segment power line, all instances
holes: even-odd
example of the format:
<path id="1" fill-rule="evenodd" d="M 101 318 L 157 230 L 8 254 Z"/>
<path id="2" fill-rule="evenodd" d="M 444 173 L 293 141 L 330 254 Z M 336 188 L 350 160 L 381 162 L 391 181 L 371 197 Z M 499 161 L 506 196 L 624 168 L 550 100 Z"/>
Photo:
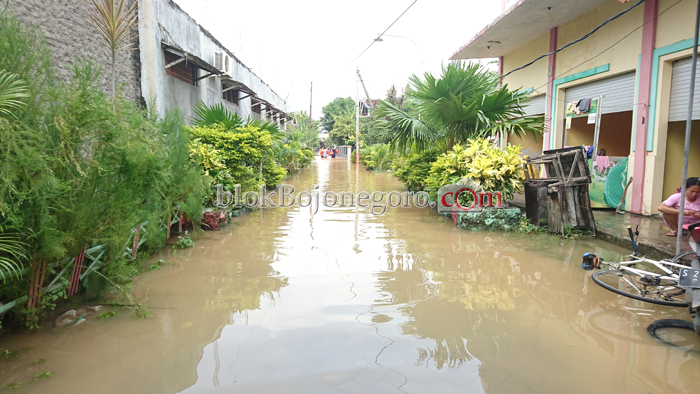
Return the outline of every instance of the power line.
<path id="1" fill-rule="evenodd" d="M 517 71 L 521 70 L 530 66 L 539 60 L 543 58 L 557 53 L 575 44 L 584 40 L 589 37 L 600 29 L 607 24 L 625 14 L 635 8 L 646 0 L 639 0 L 639 1 L 626 10 L 617 14 L 612 17 L 608 19 L 588 33 L 580 38 L 567 44 L 562 47 L 551 52 L 540 56 L 529 63 L 515 69 L 500 77 L 501 80 L 507 76 Z"/>
<path id="2" fill-rule="evenodd" d="M 361 56 L 379 39 L 410 9 L 418 0 L 414 0 L 396 19 L 375 39 L 372 41 L 373 42 L 355 58 L 350 63 L 354 62 Z"/>

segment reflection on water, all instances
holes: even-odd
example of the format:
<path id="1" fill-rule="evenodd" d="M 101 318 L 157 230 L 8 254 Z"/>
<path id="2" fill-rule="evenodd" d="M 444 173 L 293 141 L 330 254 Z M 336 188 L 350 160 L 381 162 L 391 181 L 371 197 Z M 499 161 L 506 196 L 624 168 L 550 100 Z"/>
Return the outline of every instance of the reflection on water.
<path id="1" fill-rule="evenodd" d="M 700 377 L 700 340 L 695 334 L 673 331 L 660 333 L 677 347 L 654 341 L 645 331 L 650 322 L 663 318 L 687 319 L 687 312 L 623 299 L 598 287 L 580 267 L 580 255 L 591 250 L 611 261 L 625 250 L 597 241 L 564 241 L 541 237 L 465 232 L 428 210 L 409 208 L 390 209 L 382 216 L 371 215 L 367 209 L 321 207 L 314 216 L 311 206 L 251 212 L 220 232 L 210 233 L 192 249 L 172 255 L 153 256 L 171 262 L 165 269 L 143 274 L 133 288 L 152 309 L 154 319 L 131 320 L 127 311 L 117 311 L 117 317 L 103 322 L 94 318 L 79 326 L 0 338 L 0 347 L 14 349 L 34 347 L 15 359 L 0 362 L 0 385 L 16 381 L 23 382 L 18 392 L 193 393 L 223 392 L 278 393 L 340 392 L 473 393 L 565 393 L 569 392 L 634 393 L 692 393 Z M 344 160 L 316 159 L 313 168 L 288 181 L 300 192 L 319 186 L 319 191 L 392 191 L 401 185 L 389 175 L 358 171 Z M 48 370 L 56 375 L 48 380 L 27 384 L 34 374 Z M 47 362 L 28 366 L 27 362 L 46 356 Z"/>

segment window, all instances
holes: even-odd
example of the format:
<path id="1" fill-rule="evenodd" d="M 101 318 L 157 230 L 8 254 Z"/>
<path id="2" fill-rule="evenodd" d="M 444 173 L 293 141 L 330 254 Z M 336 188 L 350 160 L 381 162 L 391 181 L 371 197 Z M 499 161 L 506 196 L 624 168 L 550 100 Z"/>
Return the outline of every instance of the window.
<path id="1" fill-rule="evenodd" d="M 196 69 L 193 64 L 189 63 L 185 60 L 181 60 L 180 62 L 173 65 L 165 69 L 167 75 L 169 75 L 177 79 L 194 86 L 196 77 Z M 165 58 L 165 62 L 166 66 L 183 58 L 178 56 L 167 51 L 164 51 Z"/>
<path id="2" fill-rule="evenodd" d="M 239 101 L 239 91 L 234 89 L 227 90 L 226 91 L 226 85 L 223 85 L 225 91 L 223 93 L 223 99 L 231 103 L 238 105 Z"/>
<path id="3" fill-rule="evenodd" d="M 253 113 L 261 114 L 261 109 L 262 103 L 260 102 L 256 103 L 253 103 L 251 108 Z"/>

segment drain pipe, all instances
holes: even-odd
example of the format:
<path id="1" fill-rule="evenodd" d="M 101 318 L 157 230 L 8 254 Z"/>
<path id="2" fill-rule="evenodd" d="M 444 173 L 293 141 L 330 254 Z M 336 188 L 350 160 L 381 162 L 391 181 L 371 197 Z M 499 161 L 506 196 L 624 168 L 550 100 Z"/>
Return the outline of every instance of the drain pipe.
<path id="1" fill-rule="evenodd" d="M 690 92 L 688 102 L 688 111 L 686 123 L 684 157 L 683 171 L 678 225 L 678 229 L 676 243 L 676 255 L 680 254 L 683 228 L 685 203 L 686 181 L 688 174 L 689 150 L 691 132 L 693 109 L 693 103 L 695 91 L 695 82 L 697 70 L 698 44 L 698 36 L 700 33 L 700 0 L 697 0 L 696 7 L 696 14 L 692 60 L 691 77 Z"/>

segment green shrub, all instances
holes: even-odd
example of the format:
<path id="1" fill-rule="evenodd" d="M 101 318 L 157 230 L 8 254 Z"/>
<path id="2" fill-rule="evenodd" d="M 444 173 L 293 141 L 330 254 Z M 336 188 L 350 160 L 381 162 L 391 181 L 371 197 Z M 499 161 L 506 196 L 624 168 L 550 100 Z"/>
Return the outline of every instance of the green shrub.
<path id="1" fill-rule="evenodd" d="M 512 199 L 514 193 L 521 192 L 523 187 L 522 181 L 524 160 L 520 156 L 520 146 L 510 145 L 501 150 L 485 139 L 475 139 L 468 142 L 465 149 L 460 145 L 455 145 L 452 151 L 440 155 L 431 167 L 430 173 L 425 182 L 426 186 L 425 190 L 430 194 L 432 198 L 436 198 L 438 189 L 444 185 L 458 182 L 461 178 L 469 178 L 480 184 L 485 191 L 500 191 L 505 199 Z"/>
<path id="2" fill-rule="evenodd" d="M 419 153 L 412 152 L 407 156 L 403 156 L 395 160 L 393 166 L 395 176 L 404 183 L 409 191 L 420 191 L 425 189 L 426 185 L 425 183 L 433 164 L 441 153 L 436 150 L 430 150 Z"/>
<path id="3" fill-rule="evenodd" d="M 394 156 L 390 148 L 389 144 L 377 144 L 364 147 L 361 151 L 361 163 L 365 165 L 367 169 L 379 171 L 385 171 L 390 168 Z"/>
<path id="4" fill-rule="evenodd" d="M 222 123 L 209 126 L 199 126 L 191 128 L 191 137 L 193 141 L 211 146 L 223 160 L 232 180 L 232 184 L 240 184 L 242 191 L 256 190 L 259 184 L 263 184 L 269 187 L 274 187 L 283 179 L 287 171 L 276 164 L 274 160 L 274 153 L 271 148 L 273 143 L 272 137 L 269 132 L 250 125 L 229 130 Z M 196 160 L 196 156 L 191 158 Z"/>

